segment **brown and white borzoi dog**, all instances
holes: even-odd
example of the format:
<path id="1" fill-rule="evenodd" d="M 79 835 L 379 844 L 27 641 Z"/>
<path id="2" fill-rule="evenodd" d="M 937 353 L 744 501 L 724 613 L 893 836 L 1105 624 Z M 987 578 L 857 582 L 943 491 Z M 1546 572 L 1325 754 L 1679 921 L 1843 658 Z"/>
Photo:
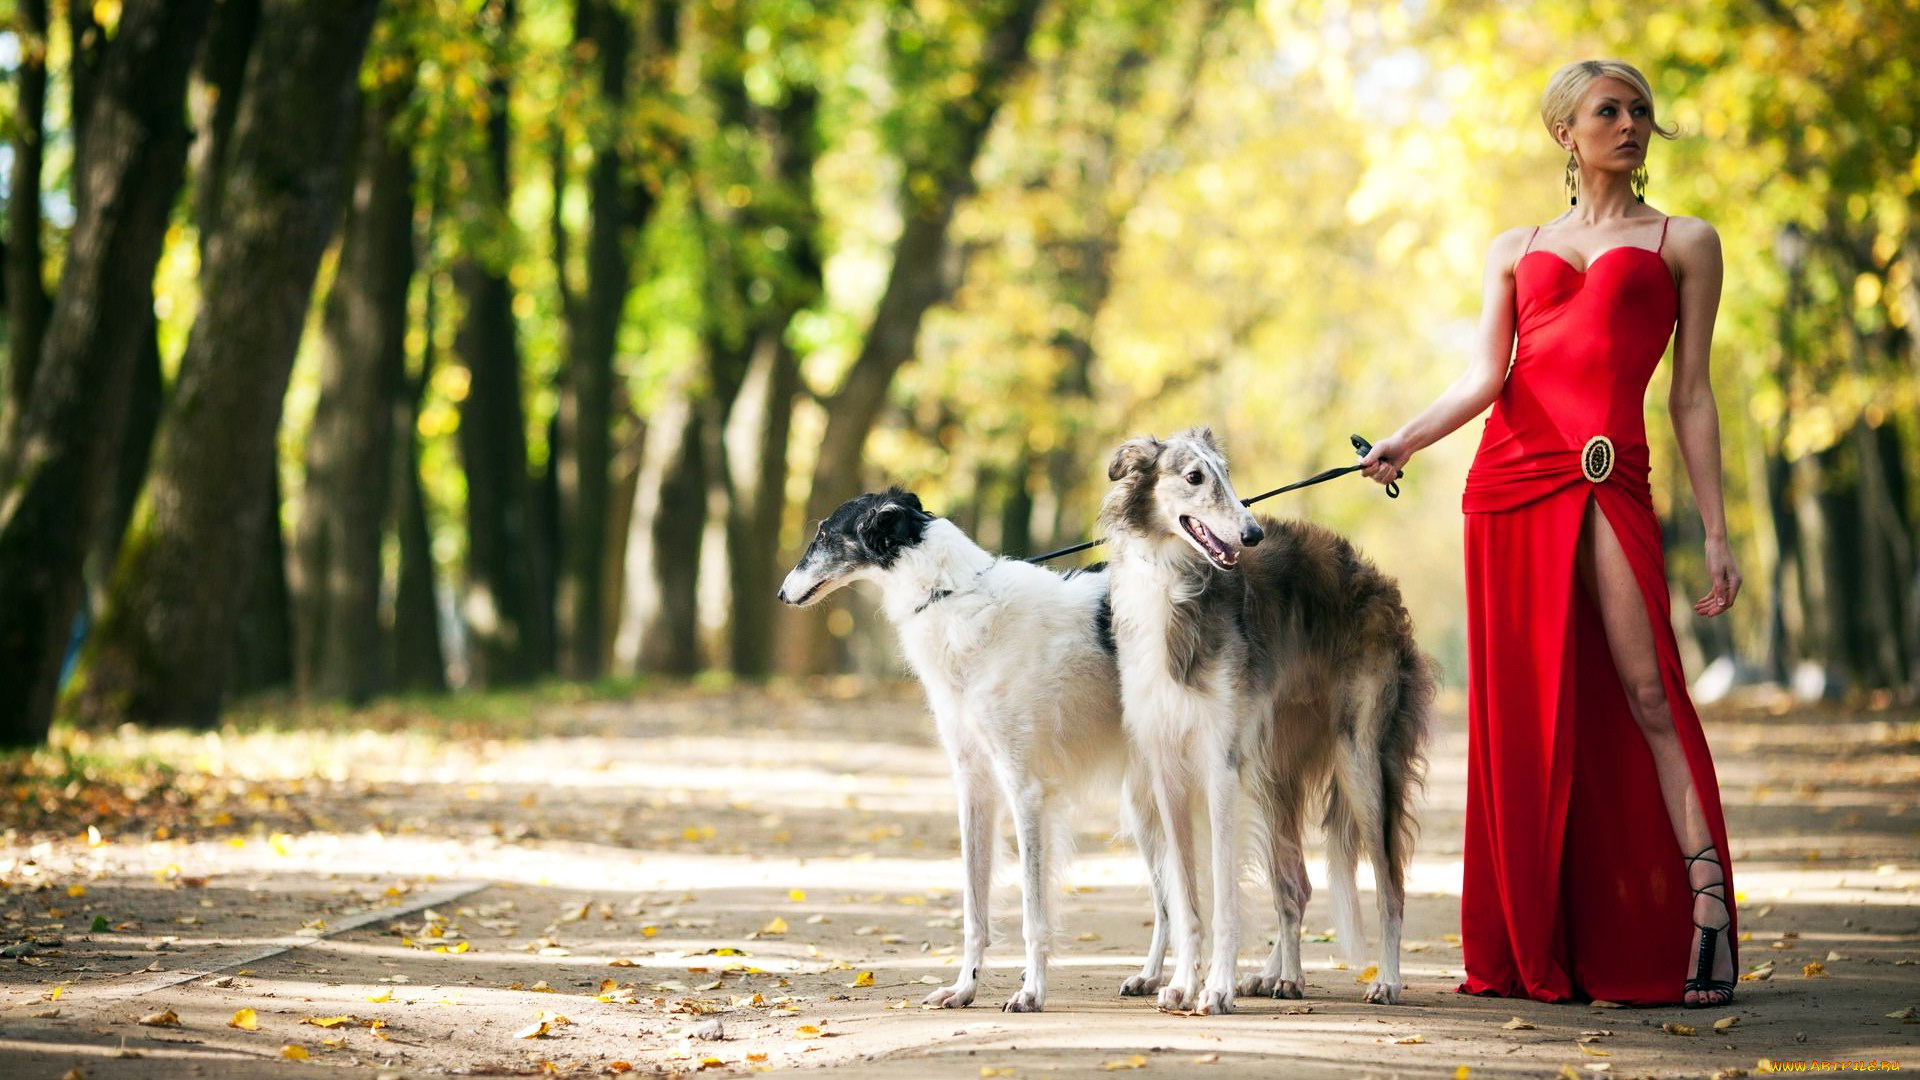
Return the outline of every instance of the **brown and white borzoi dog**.
<path id="1" fill-rule="evenodd" d="M 1300 919 L 1311 889 L 1301 849 L 1301 818 L 1322 791 L 1337 934 L 1353 961 L 1363 943 L 1355 886 L 1356 858 L 1363 850 L 1374 869 L 1382 940 L 1378 976 L 1364 992 L 1368 1002 L 1396 1003 L 1403 989 L 1399 963 L 1406 877 L 1414 829 L 1411 798 L 1425 771 L 1422 750 L 1432 692 L 1430 664 L 1417 648 L 1397 584 L 1335 533 L 1301 522 L 1254 518 L 1235 494 L 1222 452 L 1209 431 L 1199 428 L 1167 439 L 1138 438 L 1117 448 L 1100 517 L 1110 550 L 1109 581 L 1125 726 L 1158 809 L 1167 861 L 1157 874 L 1167 892 L 1174 958 L 1170 981 L 1158 992 L 1161 1009 L 1229 1013 L 1238 993 L 1301 997 Z M 1276 945 L 1261 972 L 1236 986 L 1240 800 L 1252 797 L 1281 925 Z M 1212 947 L 1204 988 L 1199 983 L 1200 926 L 1191 802 L 1199 795 L 1211 829 Z"/>

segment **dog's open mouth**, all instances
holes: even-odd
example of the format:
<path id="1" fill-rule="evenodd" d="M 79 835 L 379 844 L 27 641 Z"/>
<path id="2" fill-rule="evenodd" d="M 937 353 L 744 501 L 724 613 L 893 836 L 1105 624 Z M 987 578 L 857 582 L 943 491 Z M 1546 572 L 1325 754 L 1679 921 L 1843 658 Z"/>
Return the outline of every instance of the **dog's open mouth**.
<path id="1" fill-rule="evenodd" d="M 1183 528 L 1198 541 L 1200 546 L 1214 564 L 1224 569 L 1232 569 L 1237 565 L 1238 553 L 1236 549 L 1219 539 L 1205 524 L 1191 517 L 1182 515 L 1179 520 Z"/>

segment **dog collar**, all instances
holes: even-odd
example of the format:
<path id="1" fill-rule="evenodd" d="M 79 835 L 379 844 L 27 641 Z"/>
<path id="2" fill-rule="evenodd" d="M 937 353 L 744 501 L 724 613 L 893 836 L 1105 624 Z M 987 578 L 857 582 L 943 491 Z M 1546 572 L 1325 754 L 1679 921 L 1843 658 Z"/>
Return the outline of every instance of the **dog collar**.
<path id="1" fill-rule="evenodd" d="M 923 612 L 933 604 L 952 595 L 955 590 L 947 589 L 934 590 L 923 603 L 913 611 L 912 615 L 917 615 Z"/>

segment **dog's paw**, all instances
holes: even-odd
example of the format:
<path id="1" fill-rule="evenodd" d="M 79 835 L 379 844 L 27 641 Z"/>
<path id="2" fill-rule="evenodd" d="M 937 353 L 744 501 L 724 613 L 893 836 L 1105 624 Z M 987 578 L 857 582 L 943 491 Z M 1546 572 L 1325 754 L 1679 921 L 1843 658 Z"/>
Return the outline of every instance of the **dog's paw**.
<path id="1" fill-rule="evenodd" d="M 1177 985 L 1168 985 L 1158 989 L 1156 1005 L 1159 1010 L 1169 1012 L 1187 1012 L 1194 995 L 1191 988 Z"/>
<path id="2" fill-rule="evenodd" d="M 1144 974 L 1135 974 L 1122 983 L 1119 992 L 1121 996 L 1134 997 L 1143 997 L 1155 994 L 1165 982 L 1165 976 L 1148 976 Z"/>
<path id="3" fill-rule="evenodd" d="M 923 999 L 923 1005 L 947 1008 L 963 1008 L 971 1004 L 975 995 L 975 985 L 958 983 L 936 989 Z"/>
<path id="4" fill-rule="evenodd" d="M 1398 982 L 1374 981 L 1368 986 L 1363 999 L 1366 1003 L 1392 1005 L 1401 1003 L 1405 983 Z"/>
<path id="5" fill-rule="evenodd" d="M 1235 1011 L 1235 995 L 1232 987 L 1209 987 L 1202 990 L 1193 1011 L 1207 1015 L 1225 1015 Z"/>
<path id="6" fill-rule="evenodd" d="M 1229 1013 L 1233 1013 L 1233 988 L 1229 986 L 1209 986 L 1200 993 L 1200 1001 L 1194 1005 L 1194 1012 L 1207 1017 L 1224 1017 Z"/>
<path id="7" fill-rule="evenodd" d="M 1255 975 L 1244 979 L 1238 989 L 1240 995 L 1245 996 L 1271 997 L 1278 999 L 1301 999 L 1304 995 L 1304 979 L 1291 980 L 1275 975 Z"/>
<path id="8" fill-rule="evenodd" d="M 1044 1001 L 1041 995 L 1023 987 L 1020 991 L 1016 992 L 1002 1007 L 1002 1012 L 1021 1013 L 1037 1013 L 1043 1011 Z"/>

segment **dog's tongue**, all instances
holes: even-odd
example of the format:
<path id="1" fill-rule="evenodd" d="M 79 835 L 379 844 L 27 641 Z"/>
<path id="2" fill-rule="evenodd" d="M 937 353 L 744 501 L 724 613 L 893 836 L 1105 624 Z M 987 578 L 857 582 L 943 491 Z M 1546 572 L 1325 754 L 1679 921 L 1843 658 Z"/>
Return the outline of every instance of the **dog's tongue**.
<path id="1" fill-rule="evenodd" d="M 1189 530 L 1202 544 L 1219 564 L 1230 567 L 1237 562 L 1237 553 L 1222 541 L 1203 523 L 1196 519 L 1189 517 L 1184 520 Z"/>

